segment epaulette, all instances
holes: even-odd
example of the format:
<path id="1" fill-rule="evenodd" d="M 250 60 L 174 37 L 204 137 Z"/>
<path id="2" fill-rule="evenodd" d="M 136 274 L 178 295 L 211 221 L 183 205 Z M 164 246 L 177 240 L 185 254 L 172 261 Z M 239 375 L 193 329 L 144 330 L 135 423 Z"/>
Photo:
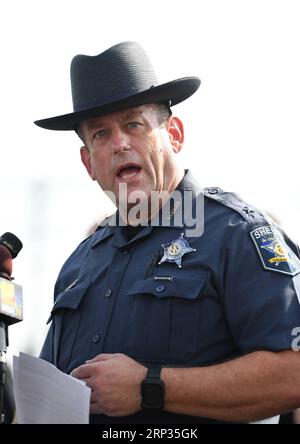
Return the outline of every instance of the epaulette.
<path id="1" fill-rule="evenodd" d="M 99 225 L 95 231 L 97 231 L 101 229 L 102 228 L 106 227 L 106 226 L 111 224 L 111 223 L 114 219 L 116 217 L 116 213 L 114 213 L 110 215 L 103 219 L 99 224 Z"/>
<path id="2" fill-rule="evenodd" d="M 84 240 L 82 240 L 78 246 L 82 245 L 83 244 L 93 237 L 95 234 L 97 232 L 102 229 L 103 229 L 108 225 L 109 225 L 114 215 L 110 215 L 101 221 L 98 226 L 94 229 L 94 231 L 87 236 Z"/>
<path id="3" fill-rule="evenodd" d="M 217 187 L 210 187 L 204 189 L 204 195 L 209 198 L 226 206 L 232 209 L 237 212 L 249 223 L 264 222 L 270 218 L 266 214 L 254 207 L 248 204 L 235 193 L 230 192 L 226 192 L 221 189 Z"/>
<path id="4" fill-rule="evenodd" d="M 92 233 L 87 236 L 89 237 L 87 237 L 81 241 L 78 245 L 78 247 L 82 245 L 88 241 L 94 234 L 95 233 Z"/>

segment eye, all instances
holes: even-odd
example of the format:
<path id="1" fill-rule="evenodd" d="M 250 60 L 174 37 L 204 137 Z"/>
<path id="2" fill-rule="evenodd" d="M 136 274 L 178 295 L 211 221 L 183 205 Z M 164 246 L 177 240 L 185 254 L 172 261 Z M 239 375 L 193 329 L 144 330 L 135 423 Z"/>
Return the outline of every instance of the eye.
<path id="1" fill-rule="evenodd" d="M 130 129 L 135 129 L 140 127 L 143 125 L 139 122 L 136 122 L 135 121 L 127 123 L 127 127 Z"/>
<path id="2" fill-rule="evenodd" d="M 104 137 L 108 135 L 108 133 L 109 133 L 107 129 L 100 129 L 102 130 L 98 130 L 94 135 L 94 138 L 99 139 Z"/>

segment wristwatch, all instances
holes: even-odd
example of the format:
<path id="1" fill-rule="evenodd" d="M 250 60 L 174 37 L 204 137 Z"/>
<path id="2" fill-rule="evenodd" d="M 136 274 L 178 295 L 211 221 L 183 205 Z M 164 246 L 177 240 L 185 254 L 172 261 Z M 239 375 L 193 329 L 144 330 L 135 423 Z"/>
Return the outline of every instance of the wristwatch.
<path id="1" fill-rule="evenodd" d="M 164 382 L 160 378 L 161 366 L 157 366 L 148 368 L 146 378 L 142 381 L 141 386 L 141 392 L 142 398 L 141 407 L 145 409 L 164 409 Z"/>

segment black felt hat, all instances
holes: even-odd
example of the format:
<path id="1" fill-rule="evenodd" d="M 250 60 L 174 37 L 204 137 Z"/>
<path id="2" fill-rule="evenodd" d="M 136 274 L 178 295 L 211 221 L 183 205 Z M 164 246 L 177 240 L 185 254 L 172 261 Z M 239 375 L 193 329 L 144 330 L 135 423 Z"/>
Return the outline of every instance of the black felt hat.
<path id="1" fill-rule="evenodd" d="M 78 55 L 74 57 L 71 63 L 71 81 L 73 105 L 74 112 L 50 118 L 35 121 L 34 123 L 42 128 L 56 130 L 75 130 L 80 122 L 87 119 L 150 103 L 165 103 L 169 106 L 176 105 L 191 96 L 200 87 L 200 79 L 196 77 L 188 77 L 180 78 L 164 84 L 159 84 L 150 60 L 142 47 L 137 42 L 127 41 L 116 45 L 96 56 Z"/>

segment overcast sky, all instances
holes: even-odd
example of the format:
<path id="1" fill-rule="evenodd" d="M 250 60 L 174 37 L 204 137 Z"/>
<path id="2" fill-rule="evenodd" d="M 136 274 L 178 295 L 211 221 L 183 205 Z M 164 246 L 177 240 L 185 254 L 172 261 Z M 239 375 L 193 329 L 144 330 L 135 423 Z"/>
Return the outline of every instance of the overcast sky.
<path id="1" fill-rule="evenodd" d="M 290 235 L 300 241 L 299 163 L 300 71 L 299 45 L 300 41 L 300 3 L 296 0 L 161 0 L 114 0 L 109 1 L 79 0 L 11 0 L 1 4 L 0 16 L 1 62 L 0 78 L 1 116 L 1 166 L 2 208 L 1 231 L 14 231 L 27 241 L 27 253 L 38 232 L 42 243 L 49 243 L 51 219 L 51 236 L 58 241 L 55 250 L 50 250 L 46 260 L 56 269 L 40 286 L 49 286 L 61 263 L 82 238 L 89 225 L 107 207 L 96 185 L 90 181 L 79 160 L 80 141 L 74 133 L 47 131 L 33 125 L 33 120 L 72 112 L 69 76 L 71 58 L 78 53 L 95 55 L 122 40 L 137 40 L 147 51 L 162 82 L 190 75 L 200 76 L 202 83 L 199 91 L 187 101 L 173 108 L 173 112 L 183 119 L 186 129 L 186 143 L 180 161 L 194 172 L 203 186 L 219 186 L 228 191 L 235 191 L 253 204 L 274 214 L 283 224 Z M 22 266 L 21 252 L 17 268 L 20 278 L 28 278 L 28 268 Z M 52 292 L 47 290 L 41 296 L 51 304 Z M 38 272 L 39 263 L 29 268 Z M 40 220 L 46 221 L 41 227 Z"/>

